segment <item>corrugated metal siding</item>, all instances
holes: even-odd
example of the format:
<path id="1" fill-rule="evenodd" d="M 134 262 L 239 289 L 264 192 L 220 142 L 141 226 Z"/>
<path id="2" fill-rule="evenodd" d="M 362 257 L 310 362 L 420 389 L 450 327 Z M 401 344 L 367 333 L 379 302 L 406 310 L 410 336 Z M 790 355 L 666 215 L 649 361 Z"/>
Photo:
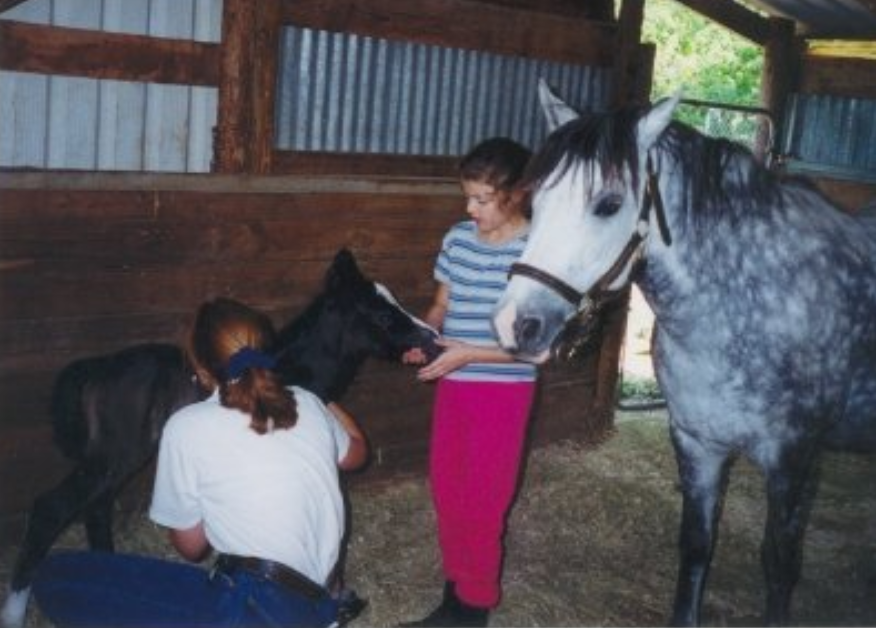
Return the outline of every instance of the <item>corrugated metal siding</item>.
<path id="1" fill-rule="evenodd" d="M 604 108 L 609 99 L 610 71 L 467 50 L 455 49 L 290 27 L 283 31 L 277 115 L 277 145 L 279 149 L 449 156 L 459 155 L 481 138 L 503 134 L 534 148 L 546 134 L 546 126 L 537 103 L 536 81 L 542 76 L 568 101 L 579 107 Z"/>
<path id="2" fill-rule="evenodd" d="M 790 170 L 876 183 L 876 101 L 833 96 L 797 94 L 790 99 L 782 152 L 790 158 L 789 165 Z"/>
<path id="3" fill-rule="evenodd" d="M 0 72 L 0 166 L 68 169 L 191 172 L 208 172 L 212 157 L 212 127 L 216 124 L 217 90 L 212 88 L 165 85 Z M 220 38 L 222 0 L 30 0 L 4 13 L 5 19 L 86 29 L 218 42 Z"/>

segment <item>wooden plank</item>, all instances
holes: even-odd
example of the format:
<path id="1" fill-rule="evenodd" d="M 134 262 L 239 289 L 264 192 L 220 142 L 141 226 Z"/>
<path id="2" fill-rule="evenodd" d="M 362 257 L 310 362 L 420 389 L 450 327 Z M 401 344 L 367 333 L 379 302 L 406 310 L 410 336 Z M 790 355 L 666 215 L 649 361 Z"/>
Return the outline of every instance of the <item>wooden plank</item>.
<path id="1" fill-rule="evenodd" d="M 304 151 L 273 151 L 272 170 L 275 174 L 316 175 L 344 174 L 348 176 L 391 176 L 395 175 L 411 177 L 451 178 L 456 176 L 458 159 L 454 158 L 411 155 L 369 154 L 350 154 Z"/>
<path id="2" fill-rule="evenodd" d="M 537 10 L 544 13 L 551 13 L 573 18 L 607 22 L 614 22 L 614 0 L 486 0 L 485 3 L 519 9 Z"/>
<path id="3" fill-rule="evenodd" d="M 814 55 L 808 55 L 803 58 L 803 69 L 800 87 L 801 93 L 814 94 L 827 94 L 852 98 L 876 99 L 876 60 L 833 57 Z"/>
<path id="4" fill-rule="evenodd" d="M 560 62 L 607 67 L 612 65 L 617 29 L 615 24 L 574 19 L 565 16 L 490 4 L 473 0 L 371 0 L 367 3 L 348 0 L 313 0 L 284 3 L 284 22 L 303 27 L 374 37 L 412 41 L 427 44 L 544 59 Z"/>
<path id="5" fill-rule="evenodd" d="M 766 19 L 746 8 L 740 3 L 723 0 L 677 0 L 682 4 L 739 35 L 759 45 L 765 45 L 770 35 L 770 28 Z"/>
<path id="6" fill-rule="evenodd" d="M 459 183 L 455 177 L 444 179 L 427 179 L 416 177 L 330 175 L 282 176 L 218 175 L 97 172 L 49 172 L 45 171 L 17 172 L 0 171 L 0 212 L 4 206 L 9 194 L 16 190 L 44 191 L 179 192 L 208 192 L 214 194 L 244 194 L 254 196 L 323 194 L 327 193 L 350 194 L 379 194 L 384 196 L 405 195 L 428 197 L 459 197 Z M 157 199 L 155 209 L 160 212 L 160 199 Z"/>
<path id="7" fill-rule="evenodd" d="M 166 39 L 139 35 L 103 32 L 0 20 L 0 70 L 130 81 L 190 85 L 217 86 L 219 78 L 219 44 L 182 40 Z"/>
<path id="8" fill-rule="evenodd" d="M 818 188 L 846 211 L 854 212 L 869 204 L 876 202 L 876 185 L 864 183 L 820 177 L 814 180 Z"/>

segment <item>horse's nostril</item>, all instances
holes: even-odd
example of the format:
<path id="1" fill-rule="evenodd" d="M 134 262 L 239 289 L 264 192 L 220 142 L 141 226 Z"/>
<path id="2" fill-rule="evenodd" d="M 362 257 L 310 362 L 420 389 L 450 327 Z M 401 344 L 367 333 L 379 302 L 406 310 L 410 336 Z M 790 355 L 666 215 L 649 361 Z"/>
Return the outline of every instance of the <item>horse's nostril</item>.
<path id="1" fill-rule="evenodd" d="M 540 318 L 534 317 L 526 317 L 515 323 L 515 333 L 520 345 L 525 345 L 538 337 L 542 327 L 542 322 Z"/>

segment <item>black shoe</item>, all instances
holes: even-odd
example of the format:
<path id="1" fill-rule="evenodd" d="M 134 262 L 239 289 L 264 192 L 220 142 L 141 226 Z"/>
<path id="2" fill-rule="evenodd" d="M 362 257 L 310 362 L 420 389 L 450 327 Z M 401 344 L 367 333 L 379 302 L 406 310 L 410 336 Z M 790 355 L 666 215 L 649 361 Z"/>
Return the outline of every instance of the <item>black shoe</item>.
<path id="1" fill-rule="evenodd" d="M 428 615 L 420 620 L 399 624 L 400 628 L 411 628 L 468 627 L 477 628 L 487 626 L 489 615 L 489 609 L 472 606 L 460 600 L 456 595 L 454 582 L 446 581 L 442 602 Z"/>
<path id="2" fill-rule="evenodd" d="M 337 624 L 340 628 L 345 625 L 360 615 L 369 602 L 365 599 L 361 598 L 351 589 L 343 589 L 337 596 L 339 607 L 337 620 Z"/>

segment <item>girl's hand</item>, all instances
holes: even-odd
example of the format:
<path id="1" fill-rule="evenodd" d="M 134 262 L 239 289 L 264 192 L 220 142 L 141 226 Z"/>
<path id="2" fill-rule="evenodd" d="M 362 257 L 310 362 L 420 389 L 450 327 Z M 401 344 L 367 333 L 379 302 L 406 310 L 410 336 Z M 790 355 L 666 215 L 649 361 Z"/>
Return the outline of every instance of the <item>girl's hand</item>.
<path id="1" fill-rule="evenodd" d="M 419 370 L 417 376 L 420 381 L 431 381 L 439 378 L 466 365 L 472 361 L 472 357 L 471 346 L 461 342 L 441 338 L 436 340 L 436 344 L 445 349 L 436 359 Z"/>

